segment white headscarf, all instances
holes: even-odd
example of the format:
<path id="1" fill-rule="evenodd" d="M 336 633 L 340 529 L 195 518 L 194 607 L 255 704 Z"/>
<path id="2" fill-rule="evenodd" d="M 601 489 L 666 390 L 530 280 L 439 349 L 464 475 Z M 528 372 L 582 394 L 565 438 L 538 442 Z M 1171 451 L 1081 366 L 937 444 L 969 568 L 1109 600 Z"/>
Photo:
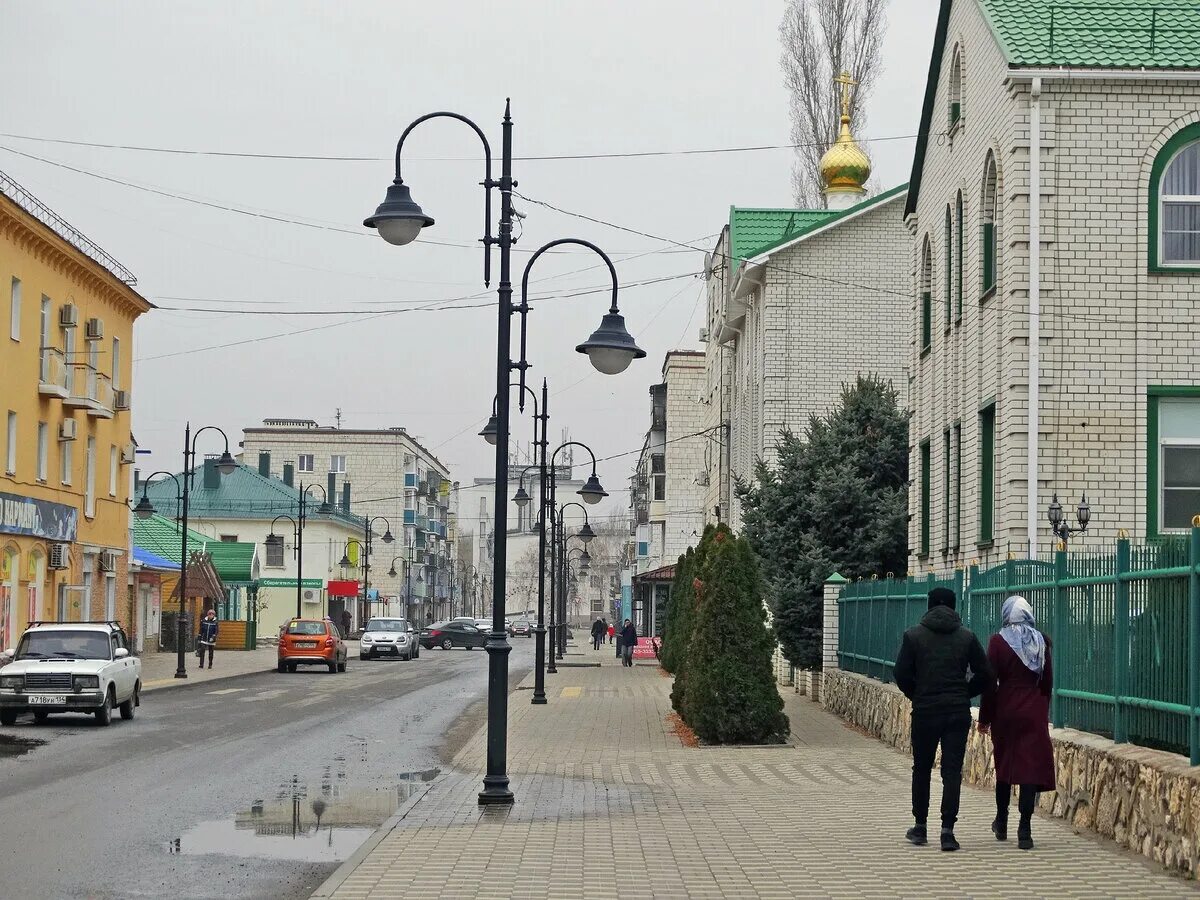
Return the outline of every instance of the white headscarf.
<path id="1" fill-rule="evenodd" d="M 1028 669 L 1040 677 L 1043 671 L 1045 662 L 1045 638 L 1035 626 L 1033 612 L 1029 603 L 1022 597 L 1014 595 L 1009 597 L 1004 603 L 1002 609 L 1003 625 L 999 633 Z"/>

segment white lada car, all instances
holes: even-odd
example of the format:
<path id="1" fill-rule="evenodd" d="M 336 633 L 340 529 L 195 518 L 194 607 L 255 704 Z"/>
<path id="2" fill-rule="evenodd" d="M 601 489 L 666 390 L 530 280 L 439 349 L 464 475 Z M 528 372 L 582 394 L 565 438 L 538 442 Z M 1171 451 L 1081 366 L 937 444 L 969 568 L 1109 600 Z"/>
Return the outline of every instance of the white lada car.
<path id="1" fill-rule="evenodd" d="M 9 660 L 0 670 L 0 724 L 11 727 L 20 713 L 31 712 L 39 723 L 52 713 L 92 713 L 99 725 L 108 726 L 115 708 L 119 708 L 122 719 L 133 719 L 136 706 L 140 705 L 141 660 L 131 654 L 124 629 L 116 622 L 51 623 L 37 622 L 25 631 L 15 649 L 5 649 L 3 655 Z"/>

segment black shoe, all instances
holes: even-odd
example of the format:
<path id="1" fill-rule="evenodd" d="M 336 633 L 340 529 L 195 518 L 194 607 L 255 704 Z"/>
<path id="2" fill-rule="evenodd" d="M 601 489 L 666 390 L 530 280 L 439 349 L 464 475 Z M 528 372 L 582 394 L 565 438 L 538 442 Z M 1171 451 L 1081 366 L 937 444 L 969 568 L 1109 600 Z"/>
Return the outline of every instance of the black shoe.
<path id="1" fill-rule="evenodd" d="M 1008 836 L 1007 829 L 1007 819 L 997 816 L 993 822 L 991 828 L 995 836 L 997 841 L 1006 841 Z"/>
<path id="2" fill-rule="evenodd" d="M 1034 843 L 1032 838 L 1030 825 L 1019 825 L 1018 830 L 1018 848 L 1022 850 L 1030 850 L 1034 849 Z"/>
<path id="3" fill-rule="evenodd" d="M 949 829 L 943 828 L 940 837 L 940 842 L 941 850 L 949 852 L 960 850 L 960 845 L 954 835 L 953 831 Z"/>
<path id="4" fill-rule="evenodd" d="M 908 830 L 905 836 L 908 841 L 917 846 L 922 846 L 928 843 L 926 826 L 918 824 Z"/>

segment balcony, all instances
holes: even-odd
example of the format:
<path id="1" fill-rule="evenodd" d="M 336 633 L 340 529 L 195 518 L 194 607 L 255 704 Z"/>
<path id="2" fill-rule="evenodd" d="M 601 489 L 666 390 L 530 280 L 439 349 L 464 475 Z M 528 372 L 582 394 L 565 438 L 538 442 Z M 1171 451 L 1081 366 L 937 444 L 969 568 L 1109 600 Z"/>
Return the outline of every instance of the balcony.
<path id="1" fill-rule="evenodd" d="M 407 488 L 414 488 L 417 483 L 417 477 L 415 473 L 406 473 L 404 477 L 404 486 Z"/>
<path id="2" fill-rule="evenodd" d="M 85 410 L 89 416 L 112 419 L 113 415 L 114 397 L 110 377 L 97 372 L 91 365 L 74 365 L 72 373 L 73 377 L 68 380 L 71 386 L 68 396 L 64 398 L 63 405 L 67 408 L 80 408 Z"/>
<path id="3" fill-rule="evenodd" d="M 69 396 L 68 379 L 69 371 L 63 352 L 55 348 L 46 347 L 41 349 L 39 388 L 39 394 L 43 396 L 50 396 L 64 399 Z"/>

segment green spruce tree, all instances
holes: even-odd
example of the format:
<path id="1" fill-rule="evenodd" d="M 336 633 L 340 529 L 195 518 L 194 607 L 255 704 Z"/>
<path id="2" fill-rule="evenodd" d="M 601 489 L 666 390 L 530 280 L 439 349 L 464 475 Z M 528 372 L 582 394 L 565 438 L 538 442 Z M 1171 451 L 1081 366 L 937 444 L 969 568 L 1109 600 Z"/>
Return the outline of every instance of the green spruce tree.
<path id="1" fill-rule="evenodd" d="M 671 695 L 673 707 L 682 715 L 687 681 L 687 663 L 695 629 L 696 610 L 701 601 L 703 589 L 702 574 L 706 558 L 718 535 L 731 535 L 727 524 L 707 525 L 695 550 L 689 567 L 691 579 L 685 586 L 681 596 L 676 619 L 675 644 L 673 661 L 675 678 Z"/>
<path id="2" fill-rule="evenodd" d="M 683 607 L 690 607 L 694 602 L 694 593 L 692 589 L 692 564 L 695 553 L 694 548 L 690 547 L 678 559 L 667 607 L 667 619 L 665 625 L 660 661 L 664 669 L 671 673 L 676 673 L 680 649 L 685 640 L 681 623 Z"/>
<path id="3" fill-rule="evenodd" d="M 701 739 L 713 743 L 741 744 L 780 743 L 788 736 L 789 725 L 775 681 L 772 664 L 775 640 L 767 624 L 763 596 L 764 586 L 754 554 L 746 540 L 727 534 L 716 536 L 704 562 L 702 595 L 693 629 L 705 639 L 692 641 L 686 664 L 687 689 L 682 716 Z"/>

